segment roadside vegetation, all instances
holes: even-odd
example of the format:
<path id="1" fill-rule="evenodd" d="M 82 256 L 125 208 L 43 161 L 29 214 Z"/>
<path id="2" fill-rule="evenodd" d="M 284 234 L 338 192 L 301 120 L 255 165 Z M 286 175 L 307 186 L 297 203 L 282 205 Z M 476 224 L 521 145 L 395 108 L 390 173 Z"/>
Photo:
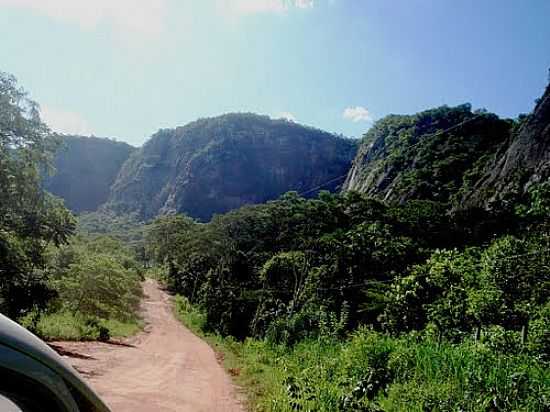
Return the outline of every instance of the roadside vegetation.
<path id="1" fill-rule="evenodd" d="M 544 400 L 548 392 L 548 368 L 533 357 L 519 353 L 502 353 L 500 349 L 494 347 L 494 335 L 477 342 L 472 339 L 456 344 L 441 342 L 426 336 L 411 334 L 394 337 L 361 327 L 344 339 L 336 339 L 329 335 L 303 340 L 292 346 L 249 338 L 242 342 L 215 334 L 206 334 L 207 341 L 225 356 L 225 366 L 247 392 L 250 410 L 267 411 L 294 411 L 298 410 L 331 411 L 484 411 L 489 410 L 512 411 L 544 411 L 546 407 Z M 189 321 L 188 316 L 182 315 L 183 322 Z"/>
<path id="2" fill-rule="evenodd" d="M 323 193 L 310 201 L 292 193 L 267 204 L 241 208 L 203 224 L 181 215 L 160 217 L 147 229 L 146 251 L 165 270 L 164 281 L 171 290 L 181 295 L 177 300 L 177 309 L 184 322 L 209 338 L 226 357 L 227 366 L 250 391 L 251 409 L 266 411 L 459 411 L 546 411 L 550 405 L 550 333 L 550 281 L 548 269 L 550 262 L 550 192 L 548 184 L 534 185 L 528 196 L 515 202 L 513 207 L 487 212 L 476 209 L 453 211 L 450 205 L 431 201 L 410 201 L 401 205 L 386 204 L 355 193 L 334 195 Z"/>
<path id="3" fill-rule="evenodd" d="M 50 249 L 47 254 L 48 285 L 52 293 L 52 297 L 44 309 L 32 311 L 20 319 L 22 324 L 45 339 L 82 340 L 107 340 L 111 337 L 125 337 L 136 333 L 141 327 L 137 313 L 142 293 L 141 284 L 142 270 L 130 251 L 120 241 L 107 236 L 90 236 L 76 235 L 70 239 L 70 243 L 57 248 Z"/>
<path id="4" fill-rule="evenodd" d="M 292 191 L 269 203 L 242 207 L 201 224 L 184 215 L 161 216 L 143 229 L 135 216 L 115 216 L 105 211 L 83 215 L 77 230 L 77 221 L 61 202 L 43 190 L 41 176 L 49 169 L 58 141 L 40 120 L 37 105 L 20 89 L 13 77 L 0 73 L 0 312 L 16 319 L 45 339 L 107 339 L 134 333 L 140 326 L 137 313 L 144 267 L 152 272 L 177 296 L 175 309 L 183 321 L 223 351 L 228 368 L 250 392 L 251 409 L 269 411 L 550 411 L 550 182 L 533 183 L 525 195 L 513 194 L 490 209 L 462 208 L 457 194 L 469 189 L 468 173 L 458 182 L 454 166 L 473 167 L 469 162 L 460 163 L 461 150 L 449 145 L 451 163 L 433 157 L 437 150 L 423 150 L 420 164 L 400 149 L 391 170 L 404 161 L 422 165 L 422 172 L 402 176 L 407 187 L 419 189 L 445 184 L 442 195 L 425 200 L 410 200 L 409 194 L 399 203 L 387 203 L 353 192 L 334 194 L 323 192 L 309 200 Z M 443 120 L 454 111 L 441 110 L 422 118 L 427 124 Z M 408 119 L 392 118 L 381 125 L 393 130 Z M 498 124 L 514 129 L 519 124 Z"/>
<path id="5" fill-rule="evenodd" d="M 45 339 L 107 339 L 111 336 L 124 336 L 134 333 L 140 327 L 136 312 L 141 294 L 141 266 L 136 263 L 133 253 L 120 241 L 107 236 L 87 235 L 76 235 L 76 219 L 61 201 L 43 190 L 42 176 L 51 169 L 51 161 L 60 142 L 40 119 L 38 107 L 19 86 L 12 76 L 0 72 L 0 312 L 20 322 Z"/>

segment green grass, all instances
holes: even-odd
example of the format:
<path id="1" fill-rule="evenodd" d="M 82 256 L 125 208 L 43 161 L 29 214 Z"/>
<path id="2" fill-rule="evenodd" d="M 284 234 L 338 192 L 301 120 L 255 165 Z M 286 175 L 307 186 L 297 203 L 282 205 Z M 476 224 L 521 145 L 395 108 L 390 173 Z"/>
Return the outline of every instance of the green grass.
<path id="1" fill-rule="evenodd" d="M 143 322 L 139 320 L 133 320 L 124 322 L 114 319 L 108 319 L 106 320 L 101 320 L 100 323 L 108 328 L 112 337 L 119 338 L 124 338 L 129 337 L 135 335 L 143 330 Z"/>
<path id="2" fill-rule="evenodd" d="M 500 353 L 481 343 L 467 342 L 460 344 L 438 343 L 426 337 L 410 336 L 395 338 L 368 330 L 359 330 L 342 342 L 328 337 L 303 341 L 291 347 L 251 339 L 241 342 L 204 332 L 206 317 L 181 297 L 176 297 L 176 312 L 180 320 L 224 356 L 224 365 L 247 395 L 249 410 L 279 412 L 310 411 L 386 411 L 477 411 L 484 412 L 488 410 L 542 412 L 550 409 L 550 369 L 546 363 L 525 354 L 506 354 Z"/>
<path id="3" fill-rule="evenodd" d="M 92 318 L 79 314 L 74 314 L 70 312 L 57 312 L 40 315 L 38 318 L 32 314 L 20 319 L 21 324 L 45 340 L 70 340 L 74 341 L 91 340 L 99 340 L 101 328 L 107 328 L 111 338 L 122 338 L 131 336 L 142 330 L 142 323 L 138 320 L 132 320 L 124 322 L 113 319 L 100 319 Z"/>

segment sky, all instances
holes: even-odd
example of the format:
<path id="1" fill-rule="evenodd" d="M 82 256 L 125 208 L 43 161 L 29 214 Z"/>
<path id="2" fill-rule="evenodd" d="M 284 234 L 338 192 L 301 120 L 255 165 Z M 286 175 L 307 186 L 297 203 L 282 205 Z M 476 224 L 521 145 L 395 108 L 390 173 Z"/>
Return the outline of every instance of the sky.
<path id="1" fill-rule="evenodd" d="M 105 0 L 0 0 L 0 71 L 11 73 L 41 106 L 43 118 L 55 131 L 115 138 L 139 146 L 158 129 L 181 126 L 196 119 L 231 112 L 254 112 L 287 119 L 351 137 L 360 137 L 378 119 L 392 113 L 413 113 L 443 104 L 455 105 L 467 102 L 509 118 L 530 111 L 548 83 L 550 63 L 550 0 Z"/>

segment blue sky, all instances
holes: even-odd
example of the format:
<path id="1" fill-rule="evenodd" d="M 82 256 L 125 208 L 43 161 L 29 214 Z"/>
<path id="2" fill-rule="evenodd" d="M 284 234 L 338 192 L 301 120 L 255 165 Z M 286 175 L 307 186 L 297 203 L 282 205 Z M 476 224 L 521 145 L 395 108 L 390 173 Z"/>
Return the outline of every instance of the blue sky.
<path id="1" fill-rule="evenodd" d="M 0 0 L 0 70 L 13 74 L 41 105 L 45 119 L 56 131 L 114 137 L 138 146 L 159 128 L 179 126 L 198 118 L 236 111 L 251 111 L 278 117 L 293 117 L 295 121 L 353 137 L 360 137 L 375 120 L 390 113 L 412 113 L 442 104 L 454 105 L 468 102 L 507 117 L 530 111 L 546 85 L 550 63 L 550 0 L 535 0 L 167 0 Z"/>

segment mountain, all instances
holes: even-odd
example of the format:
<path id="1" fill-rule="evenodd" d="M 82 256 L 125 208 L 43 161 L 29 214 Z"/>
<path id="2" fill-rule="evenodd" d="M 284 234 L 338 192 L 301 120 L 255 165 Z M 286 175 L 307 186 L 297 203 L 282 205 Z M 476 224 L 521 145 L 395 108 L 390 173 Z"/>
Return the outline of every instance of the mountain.
<path id="1" fill-rule="evenodd" d="M 473 112 L 469 104 L 452 107 L 445 106 L 412 115 L 390 115 L 376 122 L 364 137 L 344 186 L 344 190 L 354 190 L 375 195 L 390 201 L 403 202 L 410 199 L 419 199 L 448 202 L 470 190 L 473 180 L 486 163 L 507 141 L 514 124 L 512 120 L 501 120 L 495 115 L 483 111 Z"/>
<path id="2" fill-rule="evenodd" d="M 197 120 L 183 127 L 160 130 L 139 150 L 134 153 L 123 166 L 114 184 L 106 207 L 118 213 L 137 212 L 142 218 L 150 218 L 160 213 L 181 212 L 202 220 L 208 220 L 214 213 L 222 213 L 245 204 L 260 203 L 277 197 L 286 191 L 295 190 L 301 192 L 320 186 L 324 189 L 335 190 L 346 175 L 356 150 L 356 142 L 332 134 L 281 119 L 275 120 L 265 116 L 238 113 Z"/>
<path id="3" fill-rule="evenodd" d="M 509 145 L 502 156 L 497 157 L 495 161 L 488 166 L 484 175 L 480 178 L 471 192 L 464 197 L 463 202 L 487 206 L 495 202 L 511 200 L 518 195 L 523 194 L 530 185 L 550 180 L 550 83 L 543 96 L 539 99 L 533 113 L 523 119 L 521 126 L 513 136 Z"/>
<path id="4" fill-rule="evenodd" d="M 524 192 L 528 184 L 546 179 L 550 176 L 550 96 L 548 88 L 532 114 L 514 120 L 504 119 L 482 110 L 472 112 L 470 104 L 453 107 L 444 106 L 412 115 L 390 115 L 380 120 L 365 134 L 343 188 L 366 193 L 391 201 L 402 202 L 412 199 L 421 199 L 452 203 L 455 208 L 466 206 L 490 207 L 495 201 L 516 198 Z"/>
<path id="5" fill-rule="evenodd" d="M 76 213 L 95 210 L 108 199 L 110 188 L 117 176 L 121 167 L 135 149 L 128 144 L 105 138 L 74 136 L 62 136 L 62 143 L 54 158 L 54 166 L 55 170 L 53 175 L 45 178 L 44 185 L 46 190 L 64 199 L 66 206 Z"/>

